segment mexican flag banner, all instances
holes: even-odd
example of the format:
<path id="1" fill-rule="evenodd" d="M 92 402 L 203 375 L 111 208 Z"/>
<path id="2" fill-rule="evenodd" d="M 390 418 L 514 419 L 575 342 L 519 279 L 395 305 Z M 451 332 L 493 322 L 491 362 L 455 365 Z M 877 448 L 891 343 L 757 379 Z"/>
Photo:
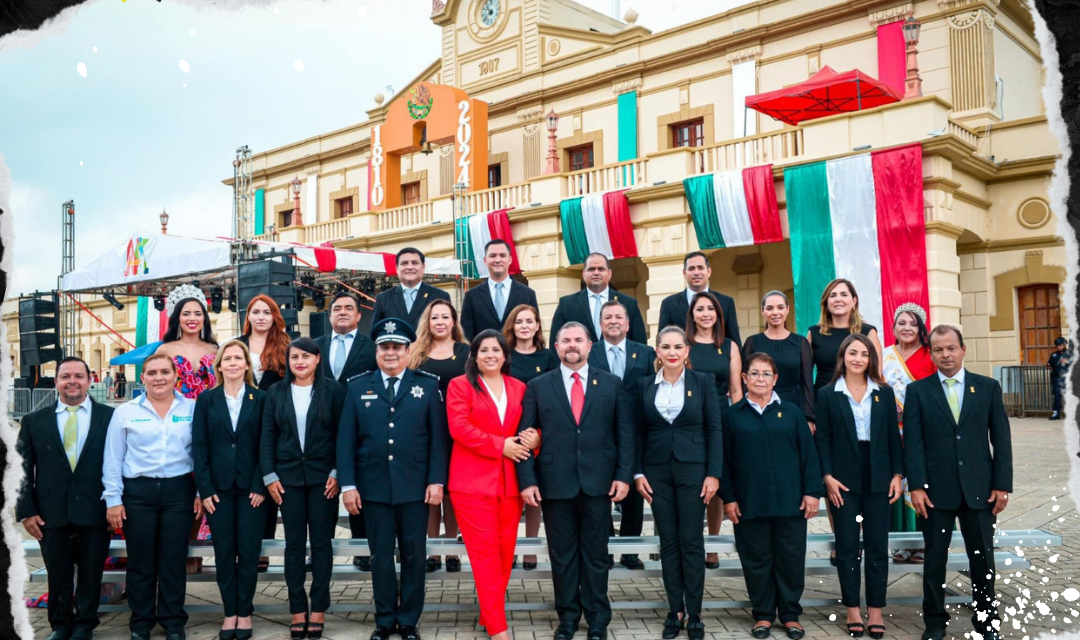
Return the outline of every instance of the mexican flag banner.
<path id="1" fill-rule="evenodd" d="M 892 343 L 892 314 L 901 303 L 914 302 L 929 310 L 923 200 L 922 155 L 921 145 L 916 144 L 822 162 L 791 167 L 784 170 L 785 191 L 791 243 L 797 332 L 804 333 L 820 320 L 820 295 L 831 280 L 844 277 L 854 284 L 858 294 L 860 314 L 869 323 L 877 327 L 884 347 Z"/>
<path id="2" fill-rule="evenodd" d="M 638 256 L 637 246 L 629 214 L 629 206 L 625 191 L 615 191 L 562 200 L 560 208 L 563 241 L 570 264 L 582 264 L 590 253 L 600 253 L 612 259 Z"/>
<path id="3" fill-rule="evenodd" d="M 700 248 L 709 249 L 752 245 L 783 240 L 771 164 L 687 178 L 683 181 L 685 194 Z"/>
<path id="4" fill-rule="evenodd" d="M 488 271 L 483 261 L 485 245 L 493 239 L 505 240 L 510 245 L 511 263 L 509 273 L 512 275 L 521 273 L 521 268 L 518 260 L 507 213 L 509 208 L 491 212 L 476 214 L 457 220 L 455 230 L 455 238 L 457 245 L 462 243 L 466 246 L 465 255 L 455 256 L 461 260 L 469 260 L 467 264 L 462 266 L 462 275 L 467 278 L 488 278 Z M 471 264 L 472 268 L 467 267 Z"/>

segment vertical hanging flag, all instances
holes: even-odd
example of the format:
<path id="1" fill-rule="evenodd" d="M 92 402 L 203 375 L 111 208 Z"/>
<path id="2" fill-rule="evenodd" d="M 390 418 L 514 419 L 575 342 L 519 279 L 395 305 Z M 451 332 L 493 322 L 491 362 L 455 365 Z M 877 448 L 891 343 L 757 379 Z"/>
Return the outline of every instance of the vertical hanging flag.
<path id="1" fill-rule="evenodd" d="M 457 259 L 468 260 L 472 263 L 475 272 L 463 273 L 466 278 L 487 277 L 489 272 L 483 262 L 485 244 L 494 239 L 504 240 L 510 245 L 511 264 L 508 272 L 512 275 L 521 273 L 521 268 L 518 260 L 507 213 L 509 208 L 496 211 L 471 215 L 457 221 L 455 231 L 456 241 L 464 246 L 466 255 L 459 255 Z"/>
<path id="2" fill-rule="evenodd" d="M 563 241 L 570 264 L 582 264 L 589 253 L 600 253 L 612 259 L 638 256 L 637 246 L 629 214 L 629 206 L 625 191 L 616 191 L 589 195 L 563 200 L 560 205 Z"/>
<path id="3" fill-rule="evenodd" d="M 914 302 L 929 309 L 923 199 L 921 145 L 916 144 L 872 153 L 788 168 L 784 172 L 786 200 L 791 239 L 797 332 L 804 333 L 819 320 L 819 299 L 826 285 L 833 279 L 846 278 L 854 284 L 859 296 L 860 313 L 866 321 L 878 328 L 884 345 L 892 343 L 891 318 L 896 307 L 906 302 Z"/>
<path id="4" fill-rule="evenodd" d="M 684 179 L 684 190 L 699 243 L 702 250 L 776 242 L 783 240 L 771 164 Z"/>

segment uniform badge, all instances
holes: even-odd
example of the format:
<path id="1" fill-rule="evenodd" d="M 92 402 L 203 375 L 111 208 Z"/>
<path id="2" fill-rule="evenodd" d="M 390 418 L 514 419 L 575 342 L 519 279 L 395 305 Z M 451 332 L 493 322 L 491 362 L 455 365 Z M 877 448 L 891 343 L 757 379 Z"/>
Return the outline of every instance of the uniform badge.
<path id="1" fill-rule="evenodd" d="M 369 402 L 365 402 L 365 408 L 369 408 L 371 405 L 370 400 Z"/>
<path id="2" fill-rule="evenodd" d="M 396 323 L 392 322 L 386 322 L 384 326 L 384 331 L 387 333 L 395 333 L 397 329 Z"/>
<path id="3" fill-rule="evenodd" d="M 424 393 L 423 389 L 419 386 L 415 386 L 411 388 L 410 392 L 412 396 L 419 399 L 423 397 Z"/>

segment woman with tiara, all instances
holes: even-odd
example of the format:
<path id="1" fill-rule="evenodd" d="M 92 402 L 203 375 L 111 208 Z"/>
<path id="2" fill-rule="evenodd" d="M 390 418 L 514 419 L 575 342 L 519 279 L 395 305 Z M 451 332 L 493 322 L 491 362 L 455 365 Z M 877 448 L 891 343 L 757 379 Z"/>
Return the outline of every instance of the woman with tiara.
<path id="1" fill-rule="evenodd" d="M 204 391 L 216 387 L 216 378 L 213 371 L 213 363 L 217 353 L 218 345 L 210 327 L 205 296 L 200 289 L 190 284 L 184 284 L 174 289 L 166 299 L 166 312 L 168 316 L 168 326 L 162 339 L 163 343 L 154 353 L 170 356 L 177 369 L 176 390 L 183 396 L 194 400 Z"/>
<path id="2" fill-rule="evenodd" d="M 882 376 L 894 392 L 899 418 L 901 437 L 903 434 L 903 408 L 907 386 L 913 382 L 932 375 L 936 370 L 930 355 L 926 312 L 920 305 L 910 302 L 899 305 L 894 313 L 893 335 L 896 342 L 883 350 Z M 905 479 L 903 484 L 904 494 L 902 499 L 893 504 L 891 531 L 902 532 L 912 532 L 921 530 L 921 522 L 913 508 Z M 901 549 L 893 553 L 893 562 L 922 564 L 924 555 L 923 549 L 913 550 Z"/>

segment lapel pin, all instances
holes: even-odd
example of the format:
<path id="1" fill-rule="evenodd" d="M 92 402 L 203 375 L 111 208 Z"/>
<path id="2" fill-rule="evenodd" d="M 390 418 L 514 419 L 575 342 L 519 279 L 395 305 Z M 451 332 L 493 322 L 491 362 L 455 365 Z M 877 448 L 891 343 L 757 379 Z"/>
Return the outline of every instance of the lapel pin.
<path id="1" fill-rule="evenodd" d="M 718 347 L 717 349 L 717 353 L 720 355 L 724 355 L 723 354 L 722 348 Z"/>
<path id="2" fill-rule="evenodd" d="M 364 393 L 368 394 L 372 394 L 374 392 L 371 390 L 369 390 Z"/>
<path id="3" fill-rule="evenodd" d="M 878 397 L 875 393 L 874 397 L 874 401 L 877 402 L 879 401 L 879 395 Z"/>
<path id="4" fill-rule="evenodd" d="M 636 359 L 637 358 L 637 354 L 636 352 L 631 355 L 632 359 Z"/>
<path id="5" fill-rule="evenodd" d="M 456 360 L 456 355 L 452 355 L 451 358 L 451 360 Z"/>
<path id="6" fill-rule="evenodd" d="M 975 392 L 975 388 L 976 387 L 973 386 L 969 387 L 970 391 L 970 393 L 974 394 Z"/>
<path id="7" fill-rule="evenodd" d="M 778 412 L 777 415 L 778 418 L 782 418 L 782 412 Z"/>
<path id="8" fill-rule="evenodd" d="M 687 397 L 692 397 L 692 390 L 688 390 L 687 393 Z"/>
<path id="9" fill-rule="evenodd" d="M 426 291 L 423 296 L 426 300 L 427 299 L 429 294 Z"/>
<path id="10" fill-rule="evenodd" d="M 597 379 L 594 378 L 592 381 L 592 383 L 594 386 L 598 385 L 598 383 Z"/>
<path id="11" fill-rule="evenodd" d="M 541 367 L 539 366 L 536 367 L 536 372 L 539 373 L 541 372 Z"/>

